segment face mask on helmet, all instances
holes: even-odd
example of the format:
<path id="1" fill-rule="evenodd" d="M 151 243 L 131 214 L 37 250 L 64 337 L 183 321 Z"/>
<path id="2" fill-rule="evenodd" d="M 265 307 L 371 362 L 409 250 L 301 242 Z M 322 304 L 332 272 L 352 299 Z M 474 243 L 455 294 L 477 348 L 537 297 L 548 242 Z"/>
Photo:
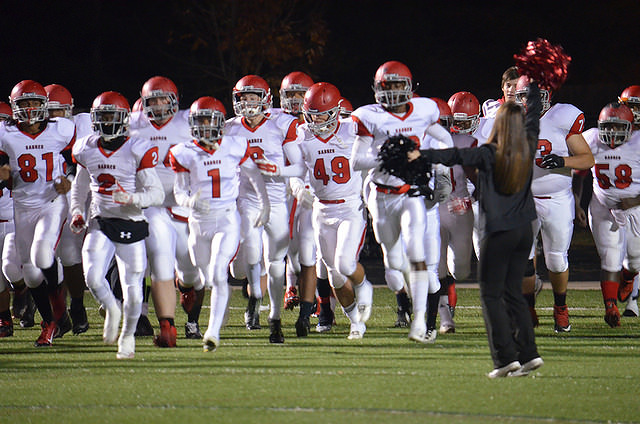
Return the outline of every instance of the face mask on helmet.
<path id="1" fill-rule="evenodd" d="M 112 105 L 106 105 L 95 108 L 92 108 L 90 114 L 94 132 L 100 135 L 104 140 L 108 142 L 119 137 L 128 135 L 128 127 L 129 111 Z"/>
<path id="2" fill-rule="evenodd" d="M 322 112 L 308 110 L 303 108 L 303 112 L 305 121 L 308 125 L 309 130 L 315 135 L 322 136 L 334 130 L 338 120 L 340 108 L 338 106 Z"/>
<path id="3" fill-rule="evenodd" d="M 598 121 L 598 132 L 600 141 L 611 148 L 615 148 L 627 142 L 631 134 L 631 123 L 628 121 L 620 119 L 610 119 L 606 121 Z"/>
<path id="4" fill-rule="evenodd" d="M 264 112 L 271 107 L 271 96 L 263 90 L 257 90 L 244 90 L 234 91 L 233 96 L 233 105 L 235 115 L 248 118 L 256 116 Z"/>
<path id="5" fill-rule="evenodd" d="M 302 107 L 304 96 L 306 92 L 307 88 L 301 87 L 297 88 L 293 86 L 286 89 L 280 89 L 280 101 L 282 109 L 286 112 L 292 114 L 297 114 L 302 113 L 301 107 Z"/>
<path id="6" fill-rule="evenodd" d="M 540 89 L 540 92 L 542 107 L 541 115 L 551 108 L 550 101 L 550 92 L 545 89 Z M 520 105 L 526 108 L 526 102 L 528 94 L 528 85 L 525 89 L 519 88 L 518 89 L 515 94 L 515 102 Z"/>
<path id="7" fill-rule="evenodd" d="M 478 128 L 479 122 L 479 115 L 475 115 L 469 116 L 463 113 L 453 113 L 451 128 L 452 133 L 467 134 L 472 133 Z"/>
<path id="8" fill-rule="evenodd" d="M 403 105 L 409 102 L 413 95 L 411 79 L 407 77 L 388 75 L 386 75 L 384 80 L 375 81 L 374 86 L 375 99 L 377 103 L 385 107 L 394 107 Z"/>
<path id="9" fill-rule="evenodd" d="M 223 130 L 225 122 L 224 115 L 219 111 L 205 110 L 201 110 L 194 113 L 190 113 L 189 118 L 189 123 L 192 136 L 201 144 L 209 148 L 217 149 L 219 146 L 219 141 L 223 135 Z"/>
<path id="10" fill-rule="evenodd" d="M 13 116 L 18 122 L 31 124 L 44 121 L 48 119 L 47 101 L 46 97 L 31 93 L 28 93 L 23 96 L 17 98 L 11 102 Z"/>
<path id="11" fill-rule="evenodd" d="M 172 92 L 168 92 L 160 90 L 152 91 L 148 94 L 141 97 L 142 101 L 142 107 L 146 115 L 152 120 L 161 121 L 174 116 L 178 110 L 178 100 L 176 94 Z"/>

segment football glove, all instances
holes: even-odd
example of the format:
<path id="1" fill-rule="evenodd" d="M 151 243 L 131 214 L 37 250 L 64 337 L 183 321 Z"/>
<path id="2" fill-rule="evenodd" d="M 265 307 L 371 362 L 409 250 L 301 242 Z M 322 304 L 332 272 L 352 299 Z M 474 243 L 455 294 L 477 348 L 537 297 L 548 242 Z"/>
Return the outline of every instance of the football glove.
<path id="1" fill-rule="evenodd" d="M 561 168 L 565 166 L 564 158 L 555 154 L 551 153 L 552 154 L 545 155 L 542 159 L 541 163 L 541 167 L 547 169 L 552 169 Z"/>

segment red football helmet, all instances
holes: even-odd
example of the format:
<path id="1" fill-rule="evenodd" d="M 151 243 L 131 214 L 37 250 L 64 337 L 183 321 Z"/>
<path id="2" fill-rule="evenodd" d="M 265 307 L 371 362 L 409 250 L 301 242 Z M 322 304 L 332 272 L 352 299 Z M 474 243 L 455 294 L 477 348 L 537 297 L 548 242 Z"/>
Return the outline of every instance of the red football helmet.
<path id="1" fill-rule="evenodd" d="M 347 98 L 341 97 L 340 106 L 340 117 L 342 118 L 346 118 L 350 117 L 353 111 L 353 107 L 351 103 Z"/>
<path id="2" fill-rule="evenodd" d="M 332 84 L 324 82 L 320 82 L 312 85 L 305 95 L 302 108 L 305 120 L 311 132 L 316 135 L 321 135 L 333 130 L 338 120 L 340 110 L 341 96 L 339 90 Z"/>
<path id="3" fill-rule="evenodd" d="M 18 122 L 25 122 L 32 124 L 37 122 L 44 121 L 48 118 L 47 105 L 47 94 L 42 85 L 32 80 L 23 80 L 14 86 L 9 97 L 12 110 L 13 116 Z M 34 100 L 40 104 L 35 104 Z"/>
<path id="4" fill-rule="evenodd" d="M 0 121 L 4 121 L 12 119 L 12 110 L 10 106 L 7 103 L 0 101 Z"/>
<path id="5" fill-rule="evenodd" d="M 376 102 L 386 108 L 398 106 L 408 103 L 412 96 L 412 75 L 408 67 L 397 61 L 388 61 L 379 67 L 375 75 L 373 88 Z"/>
<path id="6" fill-rule="evenodd" d="M 449 131 L 453 123 L 453 115 L 450 107 L 447 102 L 440 98 L 432 97 L 431 100 L 435 101 L 438 107 L 440 113 L 439 124 L 445 128 Z"/>
<path id="7" fill-rule="evenodd" d="M 142 108 L 150 119 L 158 121 L 162 121 L 173 116 L 178 110 L 178 91 L 176 85 L 168 78 L 160 76 L 155 76 L 146 81 L 141 90 Z"/>
<path id="8" fill-rule="evenodd" d="M 304 95 L 308 89 L 312 86 L 314 82 L 310 76 L 300 71 L 296 71 L 288 74 L 282 81 L 279 94 L 280 94 L 280 105 L 285 112 L 292 114 L 300 114 Z M 295 96 L 297 92 L 299 96 Z"/>
<path id="9" fill-rule="evenodd" d="M 272 98 L 269 86 L 264 79 L 256 75 L 247 75 L 239 80 L 234 87 L 232 91 L 232 97 L 234 112 L 237 116 L 252 117 L 265 112 L 272 106 Z M 250 100 L 245 97 L 251 94 L 255 95 L 258 97 Z"/>
<path id="10" fill-rule="evenodd" d="M 122 94 L 113 91 L 109 91 L 101 94 L 94 100 L 90 111 L 90 115 L 93 126 L 93 130 L 101 136 L 106 142 L 128 134 L 130 107 L 128 101 Z"/>
<path id="11" fill-rule="evenodd" d="M 634 117 L 634 125 L 640 125 L 640 85 L 633 85 L 628 87 L 623 91 L 619 97 L 619 101 L 629 107 L 633 113 Z"/>
<path id="12" fill-rule="evenodd" d="M 219 146 L 218 140 L 222 139 L 225 122 L 226 110 L 223 104 L 218 100 L 212 97 L 206 96 L 199 98 L 191 104 L 189 115 L 189 123 L 192 136 L 199 142 L 207 147 L 217 149 Z"/>
<path id="13" fill-rule="evenodd" d="M 62 115 L 58 115 L 70 119 L 72 118 L 72 112 L 74 104 L 71 94 L 64 86 L 57 84 L 51 84 L 44 87 L 48 97 L 48 106 L 49 116 L 53 116 L 56 111 L 62 111 Z"/>
<path id="14" fill-rule="evenodd" d="M 609 103 L 600 112 L 598 120 L 598 131 L 600 141 L 613 149 L 627 142 L 632 132 L 632 126 L 634 119 L 633 113 L 629 107 L 621 103 Z"/>
<path id="15" fill-rule="evenodd" d="M 521 75 L 516 84 L 516 88 L 515 99 L 516 103 L 524 106 L 526 103 L 526 99 L 528 94 L 529 78 L 525 75 Z M 541 98 L 542 108 L 541 115 L 551 108 L 550 100 L 551 96 L 551 92 L 545 89 L 540 88 L 540 94 Z"/>
<path id="16" fill-rule="evenodd" d="M 142 103 L 142 99 L 140 98 L 138 98 L 134 103 L 134 104 L 132 107 L 132 112 L 139 112 L 143 111 Z"/>
<path id="17" fill-rule="evenodd" d="M 451 130 L 453 133 L 468 134 L 473 133 L 477 128 L 479 124 L 479 119 L 481 110 L 480 105 L 476 97 L 470 92 L 463 91 L 454 94 L 449 98 L 448 103 L 452 113 L 453 119 Z"/>

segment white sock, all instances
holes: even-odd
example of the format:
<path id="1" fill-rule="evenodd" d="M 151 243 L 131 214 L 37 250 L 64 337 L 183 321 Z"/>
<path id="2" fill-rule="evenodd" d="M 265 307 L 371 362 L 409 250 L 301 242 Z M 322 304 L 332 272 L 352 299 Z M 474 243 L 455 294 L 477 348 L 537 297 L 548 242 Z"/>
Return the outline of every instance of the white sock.
<path id="1" fill-rule="evenodd" d="M 413 305 L 413 320 L 425 321 L 425 314 L 427 306 L 427 297 L 429 281 L 428 278 L 428 271 L 423 270 L 421 271 L 411 271 L 410 276 L 410 288 Z"/>

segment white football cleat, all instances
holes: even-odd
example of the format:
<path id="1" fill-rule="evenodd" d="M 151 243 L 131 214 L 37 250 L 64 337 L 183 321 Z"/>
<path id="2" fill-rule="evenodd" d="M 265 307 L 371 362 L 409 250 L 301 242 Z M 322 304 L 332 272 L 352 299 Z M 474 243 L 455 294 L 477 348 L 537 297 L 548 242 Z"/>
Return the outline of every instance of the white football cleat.
<path id="1" fill-rule="evenodd" d="M 105 308 L 105 317 L 103 333 L 103 340 L 105 344 L 115 344 L 118 339 L 118 332 L 122 313 L 121 308 L 119 304 L 115 306 L 110 308 Z"/>
<path id="2" fill-rule="evenodd" d="M 504 366 L 499 368 L 496 368 L 487 374 L 487 377 L 491 379 L 506 377 L 510 376 L 516 371 L 522 367 L 518 361 L 514 361 Z"/>
<path id="3" fill-rule="evenodd" d="M 408 334 L 408 339 L 420 343 L 426 343 L 426 326 L 415 319 L 411 324 L 410 330 Z"/>
<path id="4" fill-rule="evenodd" d="M 541 367 L 544 363 L 541 357 L 537 357 L 525 363 L 517 370 L 513 372 L 508 376 L 513 377 L 527 376 L 530 372 L 535 370 Z"/>
<path id="5" fill-rule="evenodd" d="M 637 298 L 630 297 L 630 298 L 622 315 L 626 317 L 638 317 L 639 315 L 638 300 Z"/>
<path id="6" fill-rule="evenodd" d="M 346 337 L 350 340 L 355 340 L 362 339 L 366 331 L 366 327 L 364 323 L 365 322 L 355 322 L 357 323 L 352 323 L 350 327 L 350 333 L 348 337 Z"/>
<path id="7" fill-rule="evenodd" d="M 116 359 L 133 359 L 135 355 L 135 338 L 133 334 L 125 336 L 124 334 L 121 334 L 118 340 L 118 351 L 116 355 Z"/>
<path id="8" fill-rule="evenodd" d="M 216 351 L 219 344 L 220 343 L 218 338 L 205 335 L 203 339 L 203 351 L 206 352 L 212 352 Z"/>

